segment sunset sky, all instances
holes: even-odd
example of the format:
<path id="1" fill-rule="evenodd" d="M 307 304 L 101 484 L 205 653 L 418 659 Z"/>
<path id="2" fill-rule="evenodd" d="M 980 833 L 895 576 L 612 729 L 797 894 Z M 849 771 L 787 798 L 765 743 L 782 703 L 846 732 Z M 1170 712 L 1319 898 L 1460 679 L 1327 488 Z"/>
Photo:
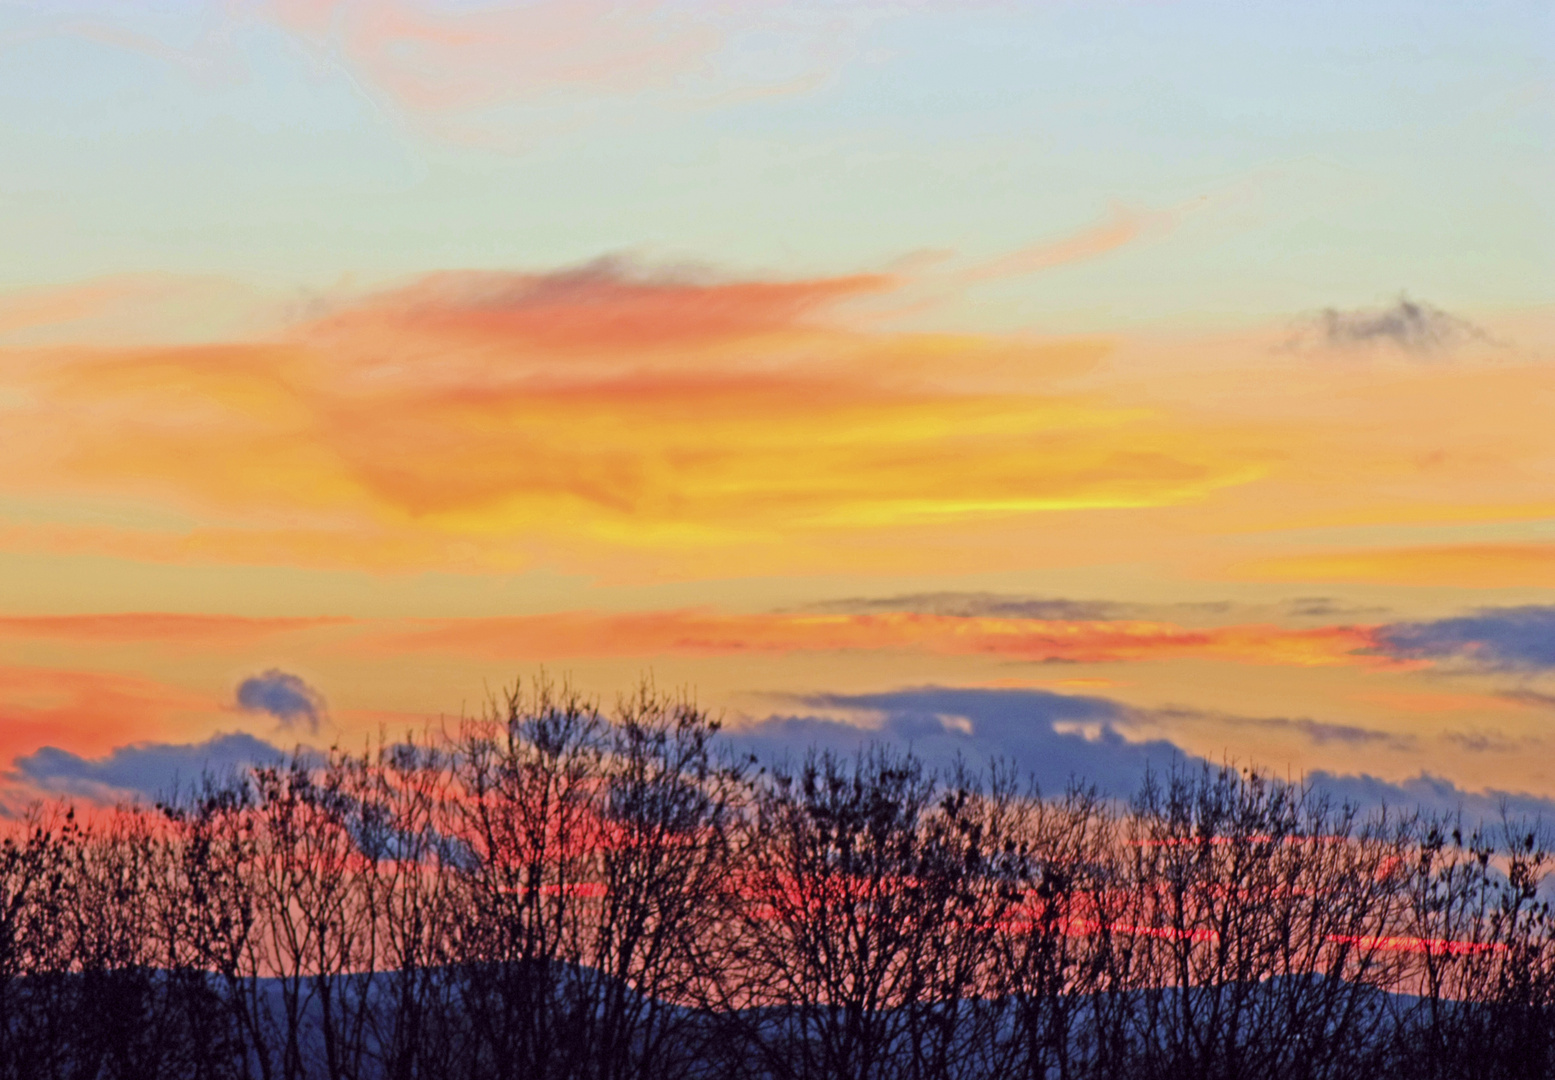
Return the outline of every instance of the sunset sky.
<path id="1" fill-rule="evenodd" d="M 829 0 L 716 2 L 325 0 L 0 3 L 0 806 L 60 793 L 94 800 L 152 794 L 201 768 L 453 722 L 541 668 L 609 703 L 641 678 L 695 694 L 744 745 L 770 751 L 878 737 L 910 743 L 934 761 L 1009 755 L 1051 789 L 1078 773 L 1117 793 L 1173 760 L 1255 763 L 1360 799 L 1555 808 L 1555 12 L 1547 3 Z"/>

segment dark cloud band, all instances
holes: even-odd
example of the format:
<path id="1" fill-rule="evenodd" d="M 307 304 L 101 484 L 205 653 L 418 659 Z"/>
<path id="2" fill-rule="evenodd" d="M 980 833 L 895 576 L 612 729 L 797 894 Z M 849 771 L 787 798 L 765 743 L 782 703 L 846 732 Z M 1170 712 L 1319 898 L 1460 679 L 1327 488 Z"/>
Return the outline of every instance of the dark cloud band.
<path id="1" fill-rule="evenodd" d="M 945 768 L 959 757 L 976 766 L 999 757 L 1034 778 L 1043 792 L 1058 793 L 1072 782 L 1093 785 L 1105 795 L 1124 799 L 1137 791 L 1148 770 L 1159 773 L 1175 766 L 1197 767 L 1212 763 L 1168 740 L 1131 741 L 1122 732 L 1144 719 L 1173 719 L 1172 710 L 1146 714 L 1108 698 L 1066 695 L 1039 690 L 963 688 L 928 686 L 878 694 L 810 696 L 799 701 L 817 713 L 773 716 L 730 732 L 735 745 L 769 762 L 814 748 L 851 753 L 877 741 L 909 746 L 932 767 Z M 1423 809 L 1434 812 L 1463 811 L 1471 817 L 1494 818 L 1503 804 L 1515 813 L 1555 817 L 1555 801 L 1533 795 L 1496 791 L 1475 793 L 1427 773 L 1398 783 L 1367 774 L 1337 774 L 1319 771 L 1306 777 L 1320 792 L 1363 808 Z M 1308 719 L 1224 717 L 1239 724 L 1287 729 L 1316 743 L 1337 742 L 1358 746 L 1408 742 L 1407 737 Z M 868 714 L 867 726 L 823 713 Z"/>
<path id="2" fill-rule="evenodd" d="M 47 791 L 96 798 L 126 794 L 153 797 L 171 797 L 178 789 L 198 782 L 203 775 L 222 776 L 256 766 L 279 764 L 286 756 L 270 743 L 244 733 L 220 734 L 204 742 L 192 744 L 146 743 L 120 747 L 102 758 L 88 759 L 50 745 L 13 761 L 13 775 Z"/>
<path id="3" fill-rule="evenodd" d="M 1377 636 L 1380 650 L 1397 658 L 1460 662 L 1470 666 L 1492 670 L 1535 670 L 1555 668 L 1555 606 L 1525 606 L 1482 610 L 1472 615 L 1441 620 L 1394 624 L 1381 628 Z"/>

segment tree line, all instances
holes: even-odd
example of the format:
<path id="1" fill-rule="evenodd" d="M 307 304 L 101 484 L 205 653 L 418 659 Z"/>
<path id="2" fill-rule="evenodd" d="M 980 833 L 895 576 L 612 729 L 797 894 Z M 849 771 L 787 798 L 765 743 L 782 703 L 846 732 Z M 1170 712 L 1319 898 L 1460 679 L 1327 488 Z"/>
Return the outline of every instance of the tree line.
<path id="1" fill-rule="evenodd" d="M 1506 821 L 1475 830 L 1448 816 L 1357 812 L 1301 785 L 1231 768 L 1180 769 L 1148 779 L 1126 805 L 1079 785 L 1045 799 L 1002 764 L 933 773 L 909 751 L 877 746 L 850 757 L 817 752 L 768 767 L 731 753 L 710 716 L 688 701 L 642 687 L 607 714 L 578 694 L 540 681 L 448 732 L 214 777 L 164 803 L 79 812 L 60 802 L 35 808 L 0 844 L 0 1076 L 7 1078 L 385 1078 L 721 1078 L 935 1080 L 942 1078 L 1490 1078 L 1555 1075 L 1555 925 L 1542 889 L 1550 855 L 1540 828 Z"/>

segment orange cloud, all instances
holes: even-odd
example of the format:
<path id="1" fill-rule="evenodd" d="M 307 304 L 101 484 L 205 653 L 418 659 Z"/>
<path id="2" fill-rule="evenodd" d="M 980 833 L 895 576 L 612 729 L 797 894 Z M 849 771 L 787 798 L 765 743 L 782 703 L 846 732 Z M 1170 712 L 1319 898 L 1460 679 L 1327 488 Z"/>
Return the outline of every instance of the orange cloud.
<path id="1" fill-rule="evenodd" d="M 142 280 L 129 277 L 118 277 L 87 282 L 61 288 L 34 288 L 0 296 L 0 336 L 8 336 L 19 332 L 92 318 L 124 302 L 142 299 L 146 290 Z"/>
<path id="2" fill-rule="evenodd" d="M 960 276 L 964 282 L 971 283 L 1032 273 L 1062 265 L 1094 258 L 1132 243 L 1148 232 L 1164 231 L 1172 226 L 1180 214 L 1167 211 L 1138 211 L 1115 203 L 1104 220 L 1055 241 L 1044 241 L 1024 247 L 966 270 Z"/>
<path id="3" fill-rule="evenodd" d="M 188 719 L 212 712 L 212 702 L 196 694 L 150 679 L 107 672 L 0 666 L 0 762 L 7 762 L 42 745 L 54 745 L 85 755 L 102 755 L 118 745 L 137 740 L 164 738 Z"/>
<path id="4" fill-rule="evenodd" d="M 1289 555 L 1247 563 L 1237 568 L 1239 576 L 1262 580 L 1361 582 L 1430 586 L 1555 588 L 1555 544 L 1496 544 L 1430 546 Z"/>
<path id="5" fill-rule="evenodd" d="M 289 321 L 288 314 L 295 306 L 295 298 L 214 276 L 192 276 L 163 273 L 139 273 L 117 275 L 55 286 L 38 286 L 0 293 L 0 341 L 16 344 L 155 343 L 211 340 L 277 328 Z"/>
<path id="6" fill-rule="evenodd" d="M 26 616 L 0 616 L 0 637 L 27 639 L 40 638 L 99 644 L 150 642 L 177 645 L 181 647 L 218 648 L 248 644 L 271 637 L 319 627 L 339 625 L 353 621 L 343 617 L 277 617 L 261 618 L 221 615 L 150 613 Z"/>
<path id="7" fill-rule="evenodd" d="M 1525 706 L 1514 699 L 1484 694 L 1468 694 L 1432 690 L 1428 691 L 1376 691 L 1357 695 L 1358 699 L 1374 703 L 1387 709 L 1401 712 L 1425 714 L 1452 713 L 1481 714 L 1488 712 L 1516 711 Z"/>
<path id="8" fill-rule="evenodd" d="M 374 529 L 369 523 L 357 529 L 298 529 L 197 527 L 180 531 L 53 524 L 0 526 L 0 550 L 57 555 L 107 556 L 161 564 L 278 566 L 283 565 L 360 569 L 387 572 L 430 566 L 472 571 L 520 570 L 532 560 L 528 552 L 520 547 L 478 546 L 454 536 Z"/>
<path id="9" fill-rule="evenodd" d="M 859 275 L 786 281 L 732 281 L 607 261 L 553 274 L 444 273 L 346 305 L 269 340 L 182 346 L 10 348 L 0 381 L 0 546 L 13 550 L 107 554 L 145 560 L 483 571 L 550 565 L 615 579 L 823 571 L 940 572 L 1107 562 L 1161 563 L 1219 576 L 1233 562 L 1221 537 L 1324 525 L 1423 525 L 1537 515 L 1549 506 L 1543 469 L 1555 451 L 1540 409 L 1547 370 L 1529 361 L 1443 367 L 1327 366 L 1237 340 L 1208 350 L 1107 356 L 1104 343 L 869 331 L 846 321 L 843 307 L 895 286 L 895 276 Z M 1233 571 L 1283 580 L 1425 580 L 1448 569 L 1466 583 L 1550 581 L 1543 548 L 1489 546 L 1409 554 L 1299 554 Z M 132 508 L 131 514 L 80 514 L 97 499 Z"/>
<path id="10" fill-rule="evenodd" d="M 426 337 L 440 343 L 499 345 L 508 364 L 521 360 L 525 349 L 571 354 L 602 351 L 618 357 L 623 349 L 635 355 L 734 343 L 790 331 L 805 318 L 840 300 L 890 289 L 895 281 L 884 274 L 786 281 L 717 281 L 692 272 L 647 274 L 620 260 L 605 258 L 577 269 L 553 273 L 450 272 L 432 275 L 403 288 L 388 291 L 309 327 L 306 336 L 352 349 L 366 341 L 378 349 L 385 338 Z"/>
<path id="11" fill-rule="evenodd" d="M 109 552 L 133 557 L 409 567 L 510 568 L 541 560 L 594 568 L 623 552 L 650 553 L 657 567 L 706 570 L 710 551 L 741 572 L 782 568 L 835 549 L 836 536 L 885 538 L 895 531 L 1078 509 L 1152 507 L 1192 501 L 1258 477 L 1267 458 L 1232 428 L 1180 424 L 1145 406 L 1119 407 L 1097 394 L 1059 393 L 1041 386 L 1056 354 L 1043 345 L 850 332 L 819 321 L 826 306 L 890 284 L 882 277 L 731 283 L 640 273 L 612 263 L 551 275 L 440 275 L 303 325 L 287 340 L 253 344 L 19 353 L 0 464 L 0 493 L 132 499 L 195 519 L 181 532 L 22 518 L 0 523 L 0 544 L 36 550 Z"/>
<path id="12" fill-rule="evenodd" d="M 1398 666 L 1395 662 L 1368 652 L 1376 643 L 1371 628 L 1339 626 L 1297 630 L 1262 624 L 1190 630 L 1170 623 L 1143 621 L 1046 620 L 894 613 L 865 615 L 725 614 L 683 610 L 616 614 L 574 612 L 509 618 L 426 620 L 407 630 L 384 632 L 361 639 L 362 646 L 389 653 L 424 650 L 479 655 L 515 662 L 605 656 L 695 655 L 852 650 L 897 650 L 943 655 L 988 655 L 1029 662 L 1058 661 L 1089 663 L 1133 662 L 1191 657 L 1250 663 L 1308 666 L 1343 665 Z"/>

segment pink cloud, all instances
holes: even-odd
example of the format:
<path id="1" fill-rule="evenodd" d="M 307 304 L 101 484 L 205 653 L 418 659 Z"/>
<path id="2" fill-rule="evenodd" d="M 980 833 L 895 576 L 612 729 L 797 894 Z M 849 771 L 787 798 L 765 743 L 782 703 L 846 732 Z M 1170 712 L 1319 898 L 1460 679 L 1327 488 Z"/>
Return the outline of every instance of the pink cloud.
<path id="1" fill-rule="evenodd" d="M 723 38 L 715 27 L 683 10 L 651 0 L 615 3 L 598 0 L 566 0 L 450 8 L 424 4 L 359 0 L 268 0 L 258 11 L 317 50 L 337 56 L 361 82 L 414 110 L 435 111 L 477 108 L 555 90 L 632 91 L 667 84 L 718 48 Z"/>

